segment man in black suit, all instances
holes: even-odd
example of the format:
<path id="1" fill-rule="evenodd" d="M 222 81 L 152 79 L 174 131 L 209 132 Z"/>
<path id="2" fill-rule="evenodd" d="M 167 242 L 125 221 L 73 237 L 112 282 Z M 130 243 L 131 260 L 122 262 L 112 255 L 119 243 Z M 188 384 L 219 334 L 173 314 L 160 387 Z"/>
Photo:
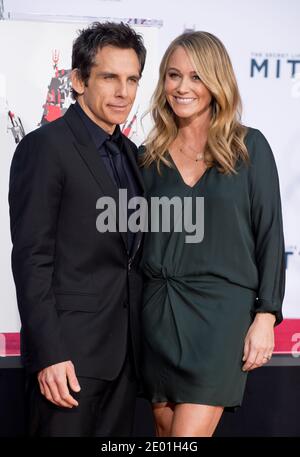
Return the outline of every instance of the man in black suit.
<path id="1" fill-rule="evenodd" d="M 141 247 L 141 233 L 97 230 L 97 200 L 104 196 L 111 196 L 118 206 L 119 189 L 127 189 L 128 198 L 143 195 L 143 186 L 137 164 L 137 147 L 122 134 L 119 127 L 127 118 L 134 102 L 138 85 L 144 66 L 146 53 L 141 36 L 137 34 L 126 24 L 95 23 L 82 31 L 73 44 L 72 63 L 72 87 L 76 103 L 70 107 L 63 117 L 28 134 L 16 149 L 11 168 L 9 198 L 13 247 L 12 265 L 22 326 L 21 333 L 21 348 L 23 361 L 28 372 L 28 397 L 30 409 L 30 434 L 46 436 L 120 436 L 131 435 L 138 378 L 139 353 L 139 312 L 142 282 L 138 266 Z"/>

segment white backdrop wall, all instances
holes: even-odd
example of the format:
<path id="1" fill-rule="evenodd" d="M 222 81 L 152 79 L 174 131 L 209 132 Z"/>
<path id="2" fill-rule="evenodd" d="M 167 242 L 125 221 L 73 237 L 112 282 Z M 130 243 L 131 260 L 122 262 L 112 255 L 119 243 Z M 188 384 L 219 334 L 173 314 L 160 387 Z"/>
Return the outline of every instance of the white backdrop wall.
<path id="1" fill-rule="evenodd" d="M 215 34 L 223 41 L 231 56 L 238 80 L 244 106 L 243 122 L 262 131 L 268 139 L 274 152 L 279 171 L 283 204 L 284 225 L 287 257 L 287 285 L 284 308 L 285 317 L 300 318 L 300 216 L 299 212 L 300 192 L 300 0 L 294 0 L 172 0 L 143 2 L 139 0 L 87 0 L 83 3 L 63 0 L 40 1 L 26 0 L 4 0 L 4 18 L 19 19 L 30 13 L 31 20 L 38 14 L 51 17 L 56 16 L 57 21 L 63 20 L 65 16 L 73 16 L 75 22 L 84 16 L 123 19 L 133 18 L 162 20 L 162 28 L 147 29 L 143 27 L 141 32 L 146 34 L 149 57 L 140 93 L 141 111 L 147 104 L 157 76 L 158 63 L 163 52 L 171 40 L 186 29 L 206 30 Z M 40 120 L 41 99 L 45 99 L 45 89 L 49 81 L 49 52 L 56 46 L 53 42 L 41 52 L 41 41 L 46 35 L 46 29 L 42 28 L 36 38 L 36 46 L 24 46 L 25 36 L 21 34 L 21 23 L 15 22 L 15 30 L 6 28 L 9 21 L 1 21 L 0 26 L 0 103 L 1 121 L 0 130 L 1 152 L 0 156 L 1 188 L 0 206 L 1 224 L 0 228 L 1 244 L 0 272 L 3 283 L 0 289 L 0 332 L 18 331 L 19 325 L 15 301 L 14 288 L 10 270 L 10 249 L 7 198 L 8 170 L 14 145 L 11 135 L 7 133 L 7 121 L 5 115 L 5 99 L 13 86 L 11 80 L 16 79 L 14 91 L 9 94 L 19 116 L 23 119 L 27 132 L 36 126 L 36 119 Z M 79 24 L 58 24 L 55 29 L 61 33 L 65 29 L 64 50 L 61 45 L 62 67 L 69 67 L 71 43 Z M 39 71 L 45 78 L 44 82 L 35 71 L 37 63 Z M 34 103 L 32 97 L 40 98 Z"/>
<path id="2" fill-rule="evenodd" d="M 0 23 L 0 87 L 0 137 L 2 153 L 0 159 L 1 186 L 0 211 L 2 221 L 1 228 L 1 246 L 0 269 L 4 286 L 0 288 L 0 333 L 19 331 L 19 320 L 17 310 L 15 293 L 10 264 L 11 245 L 9 231 L 9 212 L 7 199 L 10 163 L 16 146 L 11 129 L 11 122 L 7 115 L 8 109 L 14 112 L 21 120 L 26 133 L 36 129 L 41 121 L 44 111 L 43 107 L 49 94 L 48 87 L 56 79 L 53 58 L 58 59 L 57 66 L 58 71 L 68 71 L 71 67 L 71 57 L 70 52 L 77 30 L 81 29 L 87 24 L 79 23 L 57 23 L 7 20 Z M 158 29 L 154 27 L 135 27 L 138 33 L 142 33 L 148 52 L 143 78 L 139 85 L 139 91 L 129 117 L 129 121 L 137 114 L 137 121 L 133 123 L 129 137 L 137 143 L 141 143 L 144 137 L 144 131 L 149 129 L 149 118 L 143 122 L 143 129 L 140 121 L 141 115 L 147 110 L 149 100 L 154 89 L 155 80 L 152 76 L 151 68 L 156 68 L 158 64 Z M 64 108 L 68 107 L 72 100 L 69 93 L 64 104 Z M 9 46 L 7 46 L 7 37 L 11 37 Z"/>

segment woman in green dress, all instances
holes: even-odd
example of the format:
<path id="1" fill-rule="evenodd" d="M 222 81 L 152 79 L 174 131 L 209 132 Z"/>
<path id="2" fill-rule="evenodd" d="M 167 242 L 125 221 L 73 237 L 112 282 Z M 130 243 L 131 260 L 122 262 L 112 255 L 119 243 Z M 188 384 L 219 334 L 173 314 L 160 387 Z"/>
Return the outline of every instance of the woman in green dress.
<path id="1" fill-rule="evenodd" d="M 274 158 L 268 142 L 259 130 L 245 127 L 240 122 L 240 97 L 233 69 L 227 52 L 220 40 L 205 31 L 182 34 L 171 43 L 161 62 L 159 80 L 153 98 L 152 113 L 155 125 L 142 149 L 142 170 L 149 206 L 154 199 L 164 197 L 161 210 L 150 214 L 151 223 L 155 220 L 156 229 L 146 233 L 142 266 L 145 276 L 145 287 L 142 314 L 144 342 L 143 374 L 145 389 L 152 404 L 158 436 L 212 436 L 225 407 L 233 409 L 241 405 L 248 372 L 267 363 L 271 357 L 274 345 L 274 326 L 282 321 L 281 309 L 285 283 L 284 246 L 278 177 Z M 195 204 L 198 196 L 204 200 L 202 219 L 193 218 L 197 230 L 202 223 L 203 235 L 188 241 L 189 226 L 179 230 L 177 224 L 186 216 L 170 211 L 170 229 L 163 228 L 159 218 L 168 222 L 166 201 L 174 201 L 175 196 L 183 202 L 182 211 L 188 213 L 202 206 Z"/>

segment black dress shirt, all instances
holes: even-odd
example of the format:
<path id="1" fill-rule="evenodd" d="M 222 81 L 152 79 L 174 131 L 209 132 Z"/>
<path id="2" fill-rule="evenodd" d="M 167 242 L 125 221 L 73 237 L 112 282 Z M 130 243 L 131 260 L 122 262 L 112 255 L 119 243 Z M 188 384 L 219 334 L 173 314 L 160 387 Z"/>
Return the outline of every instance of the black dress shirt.
<path id="1" fill-rule="evenodd" d="M 106 140 L 112 139 L 118 146 L 120 150 L 122 158 L 122 162 L 126 179 L 126 184 L 128 200 L 141 194 L 140 186 L 136 180 L 130 163 L 124 150 L 123 144 L 122 135 L 119 125 L 116 125 L 115 129 L 112 135 L 111 135 L 106 132 L 92 120 L 89 117 L 82 109 L 77 101 L 74 106 L 84 123 L 91 136 L 92 139 L 96 147 L 100 157 L 104 164 L 114 184 L 119 188 L 119 186 L 116 180 L 115 175 L 109 153 L 105 145 Z M 130 253 L 134 243 L 134 233 L 128 230 L 128 250 Z M 128 210 L 128 219 L 132 211 Z"/>

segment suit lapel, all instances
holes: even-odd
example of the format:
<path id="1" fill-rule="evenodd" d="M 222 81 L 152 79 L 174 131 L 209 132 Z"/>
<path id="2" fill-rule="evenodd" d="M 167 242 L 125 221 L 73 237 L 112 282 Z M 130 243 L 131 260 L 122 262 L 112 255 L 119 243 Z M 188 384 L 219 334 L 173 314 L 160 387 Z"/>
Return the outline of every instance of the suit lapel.
<path id="1" fill-rule="evenodd" d="M 145 190 L 144 185 L 139 168 L 138 164 L 137 163 L 137 158 L 134 153 L 127 140 L 125 138 L 123 142 L 123 143 L 125 150 L 133 171 L 133 173 L 141 189 L 141 197 L 145 197 Z M 131 255 L 132 259 L 134 258 L 141 244 L 143 236 L 143 232 L 140 232 L 140 231 L 135 234 L 133 246 Z"/>
<path id="2" fill-rule="evenodd" d="M 144 185 L 139 168 L 137 162 L 137 158 L 134 153 L 132 149 L 128 143 L 128 140 L 125 139 L 123 142 L 124 148 L 125 146 L 125 151 L 127 154 L 127 156 L 132 167 L 132 169 L 136 179 L 139 184 L 141 188 L 141 196 L 144 196 L 145 192 Z"/>
<path id="3" fill-rule="evenodd" d="M 65 114 L 64 118 L 71 130 L 76 140 L 73 144 L 104 194 L 105 196 L 109 196 L 113 198 L 116 204 L 116 219 L 117 227 L 119 227 L 119 194 L 118 189 L 110 177 L 104 164 L 83 122 L 72 105 L 71 105 Z M 127 233 L 118 231 L 125 245 L 126 251 L 128 248 Z"/>

